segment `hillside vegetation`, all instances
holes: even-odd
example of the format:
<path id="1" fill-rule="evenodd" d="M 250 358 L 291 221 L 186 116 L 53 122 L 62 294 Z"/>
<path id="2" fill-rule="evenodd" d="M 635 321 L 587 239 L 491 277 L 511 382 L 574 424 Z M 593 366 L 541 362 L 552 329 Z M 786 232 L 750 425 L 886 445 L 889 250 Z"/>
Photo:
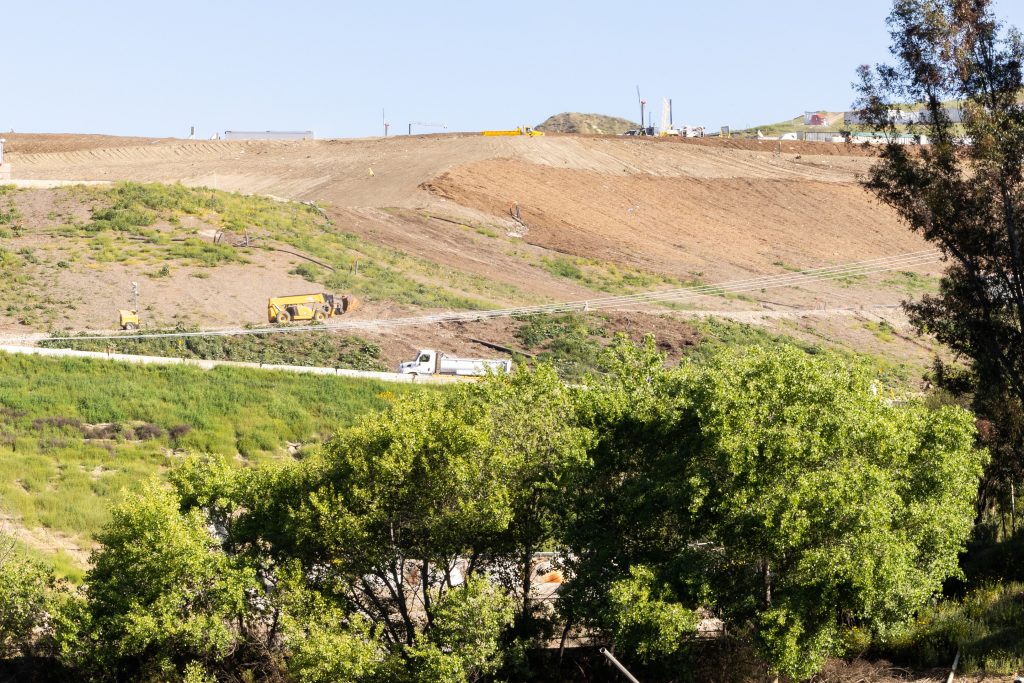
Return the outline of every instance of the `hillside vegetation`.
<path id="1" fill-rule="evenodd" d="M 119 282 L 122 288 L 106 295 L 123 306 L 129 302 L 127 279 L 141 280 L 144 309 L 163 323 L 198 322 L 202 308 L 223 309 L 234 296 L 252 296 L 248 282 L 265 291 L 245 303 L 250 310 L 265 307 L 266 296 L 318 288 L 343 292 L 357 292 L 362 301 L 400 301 L 404 307 L 487 308 L 513 298 L 532 299 L 515 288 L 444 267 L 382 244 L 374 244 L 334 224 L 324 211 L 314 206 L 181 185 L 123 183 L 110 187 L 76 186 L 51 190 L 21 190 L 6 186 L 0 188 L 0 288 L 5 304 L 0 314 L 34 329 L 72 326 L 107 327 L 116 317 L 116 303 L 99 313 L 95 286 Z M 214 297 L 196 309 L 181 301 Z M 271 278 L 253 278 L 256 272 L 273 269 Z M 210 289 L 209 297 L 195 297 L 194 291 Z M 265 322 L 265 314 L 248 322 Z"/>
<path id="2" fill-rule="evenodd" d="M 93 536 L 109 518 L 109 506 L 123 489 L 134 490 L 144 481 L 160 474 L 184 452 L 219 454 L 238 464 L 263 464 L 282 458 L 309 443 L 324 439 L 369 412 L 380 410 L 396 396 L 430 389 L 327 376 L 300 375 L 222 367 L 209 371 L 183 366 L 148 367 L 81 359 L 56 359 L 0 354 L 0 519 L 27 531 L 27 538 L 41 537 L 33 529 L 66 535 L 74 544 L 87 549 Z M 76 564 L 64 557 L 63 566 Z"/>
<path id="3" fill-rule="evenodd" d="M 279 467 L 240 468 L 221 458 L 188 458 L 170 471 L 166 484 L 147 483 L 114 508 L 80 592 L 67 591 L 43 566 L 0 557 L 0 579 L 16 586 L 20 602 L 6 650 L 27 665 L 67 666 L 68 678 L 177 681 L 244 680 L 458 683 L 491 680 L 566 680 L 550 647 L 552 633 L 611 644 L 643 681 L 671 681 L 711 663 L 721 680 L 750 680 L 771 672 L 790 680 L 806 680 L 832 656 L 841 656 L 910 621 L 957 570 L 957 556 L 972 526 L 974 497 L 986 455 L 975 448 L 974 417 L 960 408 L 931 409 L 920 401 L 890 401 L 871 373 L 827 353 L 812 355 L 795 348 L 724 349 L 668 370 L 652 344 L 636 346 L 620 337 L 601 358 L 601 375 L 569 386 L 547 367 L 400 398 L 304 456 Z M 708 660 L 697 631 L 709 612 L 729 624 L 729 648 L 742 656 Z M 567 664 L 585 680 L 601 680 L 606 666 L 569 652 Z"/>

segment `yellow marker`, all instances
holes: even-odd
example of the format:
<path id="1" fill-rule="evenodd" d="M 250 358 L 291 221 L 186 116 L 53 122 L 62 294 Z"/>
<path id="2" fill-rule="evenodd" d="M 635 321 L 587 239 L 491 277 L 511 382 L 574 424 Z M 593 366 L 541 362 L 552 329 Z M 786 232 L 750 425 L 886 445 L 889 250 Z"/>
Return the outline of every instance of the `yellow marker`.
<path id="1" fill-rule="evenodd" d="M 373 169 L 369 167 L 368 171 L 368 175 L 371 177 L 375 176 L 374 175 Z"/>

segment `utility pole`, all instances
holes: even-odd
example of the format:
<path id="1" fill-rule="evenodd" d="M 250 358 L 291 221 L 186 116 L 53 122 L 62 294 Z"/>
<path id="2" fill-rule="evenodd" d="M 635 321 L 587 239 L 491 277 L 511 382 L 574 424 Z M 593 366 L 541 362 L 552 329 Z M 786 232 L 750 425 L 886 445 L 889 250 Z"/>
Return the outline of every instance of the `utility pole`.
<path id="1" fill-rule="evenodd" d="M 388 136 L 389 123 L 386 121 L 385 112 L 384 108 L 382 108 L 382 122 L 384 134 L 384 138 Z"/>

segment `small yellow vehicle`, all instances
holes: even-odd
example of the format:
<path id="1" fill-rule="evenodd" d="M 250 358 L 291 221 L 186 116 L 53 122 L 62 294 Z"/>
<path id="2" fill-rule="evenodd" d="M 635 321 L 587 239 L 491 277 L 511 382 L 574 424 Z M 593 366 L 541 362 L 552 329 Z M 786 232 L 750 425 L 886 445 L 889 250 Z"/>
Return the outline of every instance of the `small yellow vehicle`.
<path id="1" fill-rule="evenodd" d="M 333 294 L 323 293 L 312 293 L 277 297 L 273 297 L 268 300 L 268 321 L 273 323 L 284 324 L 294 321 L 322 321 L 337 315 L 341 315 L 355 307 L 357 303 L 356 299 L 347 295 L 337 297 Z"/>
<path id="2" fill-rule="evenodd" d="M 139 314 L 137 310 L 121 309 L 119 311 L 119 322 L 121 330 L 135 330 L 139 328 L 140 322 Z"/>
<path id="3" fill-rule="evenodd" d="M 481 135 L 488 136 L 527 136 L 534 137 L 543 136 L 545 132 L 535 130 L 529 127 L 521 127 L 513 130 L 493 130 L 483 131 Z"/>

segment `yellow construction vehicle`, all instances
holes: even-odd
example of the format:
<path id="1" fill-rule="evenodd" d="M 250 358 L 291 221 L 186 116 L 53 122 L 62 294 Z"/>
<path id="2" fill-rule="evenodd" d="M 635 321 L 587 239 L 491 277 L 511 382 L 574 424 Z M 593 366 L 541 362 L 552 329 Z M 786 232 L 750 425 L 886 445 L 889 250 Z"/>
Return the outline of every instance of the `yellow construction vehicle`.
<path id="1" fill-rule="evenodd" d="M 140 322 L 139 315 L 137 310 L 119 309 L 119 323 L 122 330 L 134 330 L 138 329 Z"/>
<path id="2" fill-rule="evenodd" d="M 119 322 L 121 330 L 134 330 L 138 329 L 140 325 L 139 310 L 139 288 L 137 282 L 131 282 L 132 290 L 133 309 L 119 309 Z"/>
<path id="3" fill-rule="evenodd" d="M 322 321 L 337 315 L 341 315 L 355 307 L 357 303 L 356 299 L 347 295 L 338 297 L 332 294 L 324 293 L 315 293 L 275 297 L 268 299 L 268 322 L 283 324 L 293 321 Z"/>
<path id="4" fill-rule="evenodd" d="M 528 136 L 532 137 L 543 136 L 544 132 L 535 130 L 528 127 L 521 127 L 514 130 L 491 130 L 483 131 L 481 135 L 488 136 Z"/>

